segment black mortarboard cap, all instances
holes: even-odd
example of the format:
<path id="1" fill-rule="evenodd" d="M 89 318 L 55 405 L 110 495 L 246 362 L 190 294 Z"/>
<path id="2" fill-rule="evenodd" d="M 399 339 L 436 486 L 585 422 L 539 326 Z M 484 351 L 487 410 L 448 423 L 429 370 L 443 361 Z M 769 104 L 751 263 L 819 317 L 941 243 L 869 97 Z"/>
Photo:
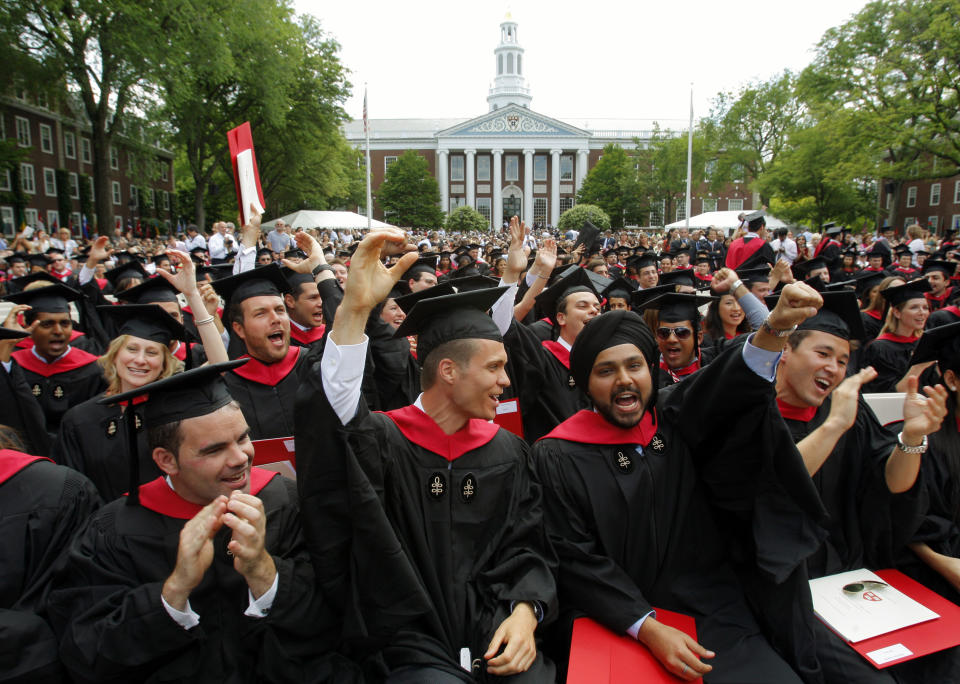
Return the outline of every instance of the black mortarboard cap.
<path id="1" fill-rule="evenodd" d="M 23 330 L 17 330 L 0 326 L 0 340 L 21 339 L 29 337 L 29 333 Z"/>
<path id="2" fill-rule="evenodd" d="M 126 404 L 128 410 L 132 410 L 134 400 L 144 395 L 148 397 L 144 407 L 144 422 L 147 429 L 212 413 L 233 401 L 221 374 L 246 363 L 249 359 L 244 358 L 221 363 L 204 365 L 198 368 L 182 372 L 126 392 L 104 397 L 97 402 L 105 405 Z M 139 462 L 138 443 L 135 420 L 128 422 L 128 438 L 130 466 L 130 478 L 127 505 L 139 504 Z"/>
<path id="3" fill-rule="evenodd" d="M 49 261 L 44 254 L 30 254 L 25 258 L 31 265 L 36 267 L 45 268 L 49 265 Z"/>
<path id="4" fill-rule="evenodd" d="M 819 293 L 823 300 L 823 304 L 816 314 L 798 325 L 798 330 L 818 330 L 848 340 L 854 339 L 862 341 L 866 336 L 859 310 L 859 303 L 855 293 L 849 289 L 838 291 L 823 291 Z M 772 294 L 765 297 L 765 301 L 772 310 L 779 299 L 780 294 Z"/>
<path id="5" fill-rule="evenodd" d="M 818 256 L 802 262 L 796 263 L 791 267 L 795 276 L 799 278 L 806 278 L 811 271 L 826 268 L 826 263 L 823 258 Z"/>
<path id="6" fill-rule="evenodd" d="M 911 254 L 910 248 L 906 245 L 897 245 L 894 250 L 898 257 L 907 254 Z"/>
<path id="7" fill-rule="evenodd" d="M 132 278 L 136 278 L 142 280 L 146 280 L 150 277 L 148 273 L 140 262 L 136 260 L 130 260 L 123 264 L 105 272 L 104 277 L 116 288 L 121 281 Z"/>
<path id="8" fill-rule="evenodd" d="M 438 256 L 420 256 L 414 263 L 403 275 L 401 280 L 405 281 L 414 277 L 420 273 L 428 273 L 435 274 L 438 261 Z"/>
<path id="9" fill-rule="evenodd" d="M 486 289 L 498 287 L 499 283 L 498 279 L 492 277 L 480 275 L 474 275 L 470 276 L 457 278 L 452 281 L 446 281 L 456 288 L 457 293 L 471 292 L 482 289 Z"/>
<path id="10" fill-rule="evenodd" d="M 701 318 L 698 308 L 720 298 L 716 297 L 698 294 L 676 293 L 666 293 L 643 303 L 640 307 L 644 310 L 654 309 L 659 311 L 658 319 L 667 322 L 690 321 L 697 323 Z"/>
<path id="11" fill-rule="evenodd" d="M 580 230 L 577 238 L 572 249 L 576 250 L 579 245 L 584 244 L 589 250 L 602 231 L 593 224 L 589 220 L 585 220 Z"/>
<path id="12" fill-rule="evenodd" d="M 417 358 L 422 366 L 432 350 L 446 343 L 461 339 L 483 339 L 503 341 L 499 329 L 487 313 L 490 308 L 508 288 L 498 287 L 423 299 L 415 304 L 395 333 L 395 338 L 417 335 Z"/>
<path id="13" fill-rule="evenodd" d="M 295 258 L 306 259 L 306 254 L 302 250 L 298 248 L 287 250 L 284 254 L 284 258 L 291 259 Z"/>
<path id="14" fill-rule="evenodd" d="M 632 267 L 636 269 L 638 273 L 643 268 L 650 266 L 658 266 L 659 262 L 659 258 L 654 252 L 646 252 L 642 254 L 629 257 L 624 264 L 628 267 Z"/>
<path id="15" fill-rule="evenodd" d="M 922 334 L 914 350 L 910 361 L 911 365 L 935 360 L 939 362 L 941 373 L 949 369 L 960 372 L 960 322 L 926 329 Z"/>
<path id="16" fill-rule="evenodd" d="M 291 291 L 297 291 L 300 285 L 316 282 L 311 273 L 300 273 L 292 270 L 284 266 L 280 267 L 281 272 L 287 283 Z"/>
<path id="17" fill-rule="evenodd" d="M 940 260 L 927 259 L 922 266 L 922 271 L 923 275 L 933 271 L 941 272 L 949 278 L 953 276 L 956 272 L 957 263 L 953 262 Z"/>
<path id="18" fill-rule="evenodd" d="M 157 304 L 132 304 L 115 306 L 98 306 L 97 310 L 100 315 L 115 322 L 119 335 L 131 335 L 135 337 L 152 341 L 168 346 L 172 340 L 180 340 L 185 341 L 189 338 L 186 329 L 171 315 Z"/>
<path id="19" fill-rule="evenodd" d="M 218 264 L 216 265 L 201 266 L 196 268 L 196 277 L 197 281 L 205 280 L 206 275 L 210 275 L 211 279 L 215 281 L 225 278 L 232 274 L 233 264 Z"/>
<path id="20" fill-rule="evenodd" d="M 888 287 L 884 290 L 881 293 L 890 305 L 899 305 L 911 299 L 923 298 L 925 293 L 930 291 L 931 287 L 928 281 L 924 278 L 919 278 L 900 286 Z"/>
<path id="21" fill-rule="evenodd" d="M 275 262 L 261 267 L 249 270 L 233 276 L 216 281 L 212 285 L 214 289 L 225 301 L 228 305 L 241 302 L 251 297 L 267 295 L 280 296 L 285 292 L 289 292 L 289 286 L 279 266 Z"/>
<path id="22" fill-rule="evenodd" d="M 43 287 L 6 295 L 3 299 L 18 304 L 28 304 L 34 312 L 53 313 L 70 313 L 70 302 L 83 299 L 84 295 L 80 292 L 66 286 L 61 283 L 56 283 Z"/>
<path id="23" fill-rule="evenodd" d="M 21 291 L 25 289 L 34 282 L 41 282 L 47 284 L 57 284 L 63 282 L 44 270 L 38 272 L 29 274 L 16 279 L 16 284 Z"/>
<path id="24" fill-rule="evenodd" d="M 21 263 L 26 262 L 26 258 L 28 255 L 20 253 L 15 253 L 10 256 L 6 258 L 7 263 L 11 265 L 15 263 Z"/>
<path id="25" fill-rule="evenodd" d="M 439 296 L 451 295 L 456 293 L 451 282 L 445 282 L 431 287 L 395 298 L 395 303 L 403 310 L 405 314 L 409 314 L 415 304 L 423 299 Z"/>
<path id="26" fill-rule="evenodd" d="M 620 297 L 630 301 L 631 295 L 636 289 L 635 285 L 620 275 L 611 281 L 601 292 L 603 296 L 609 299 L 611 297 Z"/>
<path id="27" fill-rule="evenodd" d="M 755 268 L 766 265 L 769 265 L 766 259 L 762 254 L 761 251 L 757 251 L 740 264 L 737 270 L 738 276 L 741 269 L 746 269 Z"/>
<path id="28" fill-rule="evenodd" d="M 268 248 L 259 248 L 256 253 L 257 258 L 258 258 L 264 255 L 267 255 L 273 258 L 273 251 Z"/>
<path id="29" fill-rule="evenodd" d="M 600 296 L 586 270 L 575 265 L 568 268 L 567 272 L 553 284 L 538 295 L 535 300 L 543 313 L 553 319 L 556 314 L 557 301 L 569 293 L 576 292 L 591 292 L 596 295 L 599 303 Z"/>
<path id="30" fill-rule="evenodd" d="M 882 271 L 872 271 L 862 270 L 851 276 L 855 283 L 855 288 L 860 293 L 867 291 L 880 284 L 887 275 Z"/>
<path id="31" fill-rule="evenodd" d="M 691 287 L 695 287 L 695 277 L 692 269 L 682 269 L 673 271 L 666 273 L 660 273 L 658 284 L 663 285 L 669 284 L 674 285 L 687 285 Z"/>
<path id="32" fill-rule="evenodd" d="M 176 289 L 162 277 L 149 278 L 143 282 L 116 295 L 117 299 L 133 304 L 154 304 L 158 302 L 175 302 L 179 303 Z"/>
<path id="33" fill-rule="evenodd" d="M 46 255 L 51 256 L 55 254 L 61 255 L 65 255 L 65 250 L 61 248 L 57 247 L 50 247 L 43 253 Z"/>
<path id="34" fill-rule="evenodd" d="M 738 268 L 736 272 L 739 277 L 748 287 L 752 284 L 756 283 L 769 281 L 771 269 L 769 265 L 765 265 L 759 267 L 746 269 Z"/>
<path id="35" fill-rule="evenodd" d="M 640 309 L 644 303 L 666 293 L 672 293 L 676 291 L 676 285 L 660 285 L 653 287 L 634 291 L 631 295 L 632 304 L 634 309 Z"/>

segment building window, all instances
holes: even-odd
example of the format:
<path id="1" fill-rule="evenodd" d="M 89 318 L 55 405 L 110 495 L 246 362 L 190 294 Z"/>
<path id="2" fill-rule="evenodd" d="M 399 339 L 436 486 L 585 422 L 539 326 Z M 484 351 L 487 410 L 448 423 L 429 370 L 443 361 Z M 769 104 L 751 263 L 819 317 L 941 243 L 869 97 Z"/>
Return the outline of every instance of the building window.
<path id="1" fill-rule="evenodd" d="M 450 181 L 464 181 L 464 157 L 461 155 L 450 155 Z"/>
<path id="2" fill-rule="evenodd" d="M 46 124 L 39 124 L 41 149 L 44 153 L 53 154 L 53 147 L 52 130 L 50 126 Z"/>
<path id="3" fill-rule="evenodd" d="M 12 190 L 11 174 L 9 169 L 5 169 L 0 172 L 0 191 L 6 191 L 8 192 Z"/>
<path id="4" fill-rule="evenodd" d="M 24 211 L 26 224 L 31 227 L 35 227 L 39 220 L 39 214 L 38 210 L 34 209 L 25 209 Z"/>
<path id="5" fill-rule="evenodd" d="M 127 170 L 128 174 L 133 174 L 135 170 L 136 161 L 135 156 L 132 152 L 128 152 L 128 168 Z"/>
<path id="6" fill-rule="evenodd" d="M 686 199 L 677 200 L 676 211 L 676 221 L 684 220 L 686 217 Z"/>
<path id="7" fill-rule="evenodd" d="M 0 223 L 2 223 L 2 230 L 5 235 L 11 236 L 15 234 L 15 219 L 13 207 L 5 206 L 0 207 Z"/>
<path id="8" fill-rule="evenodd" d="M 64 153 L 67 158 L 72 159 L 76 159 L 75 135 L 71 132 L 64 132 Z"/>
<path id="9" fill-rule="evenodd" d="M 397 161 L 398 157 L 396 156 L 384 156 L 384 173 L 386 174 L 390 167 Z"/>
<path id="10" fill-rule="evenodd" d="M 534 199 L 534 214 L 533 219 L 535 225 L 544 226 L 547 221 L 547 198 L 539 197 Z"/>
<path id="11" fill-rule="evenodd" d="M 534 155 L 534 181 L 547 181 L 547 159 L 546 155 Z"/>
<path id="12" fill-rule="evenodd" d="M 886 210 L 890 210 L 892 205 L 893 196 L 890 192 L 885 195 L 885 208 Z"/>
<path id="13" fill-rule="evenodd" d="M 738 183 L 744 182 L 745 171 L 743 165 L 739 163 L 734 163 L 731 167 L 731 174 L 733 178 L 733 182 Z"/>
<path id="14" fill-rule="evenodd" d="M 917 186 L 913 186 L 908 188 L 907 192 L 906 207 L 915 207 L 917 200 Z"/>
<path id="15" fill-rule="evenodd" d="M 15 118 L 16 130 L 18 145 L 21 147 L 31 147 L 31 136 L 29 122 L 26 118 L 17 116 Z"/>
<path id="16" fill-rule="evenodd" d="M 936 232 L 938 228 L 939 220 L 939 216 L 929 216 L 927 220 L 927 226 L 932 232 Z"/>
<path id="17" fill-rule="evenodd" d="M 904 224 L 904 228 L 905 228 L 916 223 L 916 218 L 914 217 L 905 217 Z"/>
<path id="18" fill-rule="evenodd" d="M 716 172 L 717 160 L 713 159 L 715 160 L 710 160 L 705 163 L 705 175 L 707 179 L 711 179 Z"/>
<path id="19" fill-rule="evenodd" d="M 522 74 L 522 55 L 518 54 L 516 60 L 517 70 L 517 74 L 520 75 Z"/>
<path id="20" fill-rule="evenodd" d="M 491 160 L 489 156 L 485 155 L 476 156 L 477 172 L 477 180 L 489 182 L 490 180 L 491 166 Z"/>
<path id="21" fill-rule="evenodd" d="M 134 206 L 140 206 L 138 189 L 135 185 L 131 184 L 129 187 L 129 194 L 131 202 Z"/>
<path id="22" fill-rule="evenodd" d="M 504 177 L 505 181 L 519 181 L 519 155 L 504 155 L 505 165 L 505 172 Z"/>
<path id="23" fill-rule="evenodd" d="M 36 98 L 38 106 L 44 109 L 48 109 L 48 102 L 46 93 L 40 92 L 42 93 L 38 93 Z"/>
<path id="24" fill-rule="evenodd" d="M 45 190 L 45 195 L 49 197 L 56 197 L 57 193 L 56 180 L 55 174 L 53 168 L 44 168 L 43 171 Z"/>
<path id="25" fill-rule="evenodd" d="M 73 231 L 77 234 L 82 235 L 82 221 L 80 212 L 71 212 L 70 219 L 72 223 Z"/>
<path id="26" fill-rule="evenodd" d="M 118 206 L 122 204 L 121 190 L 120 183 L 114 180 L 111 185 L 112 187 L 112 200 L 113 204 Z"/>
<path id="27" fill-rule="evenodd" d="M 572 181 L 573 179 L 574 159 L 572 155 L 560 155 L 560 181 Z"/>
<path id="28" fill-rule="evenodd" d="M 161 177 L 164 182 L 169 181 L 169 168 L 168 163 L 164 161 L 160 163 L 161 169 Z"/>
<path id="29" fill-rule="evenodd" d="M 703 213 L 712 212 L 717 211 L 718 201 L 716 198 L 704 198 L 703 201 L 703 207 L 702 209 Z"/>
<path id="30" fill-rule="evenodd" d="M 960 181 L 956 181 L 954 191 L 954 197 L 953 204 L 960 204 Z"/>
<path id="31" fill-rule="evenodd" d="M 110 162 L 110 168 L 114 170 L 119 170 L 119 155 L 118 151 L 115 146 L 111 145 L 109 150 Z"/>
<path id="32" fill-rule="evenodd" d="M 728 199 L 727 202 L 728 203 L 727 210 L 730 211 L 743 211 L 743 205 L 744 201 L 741 197 L 741 199 Z"/>
<path id="33" fill-rule="evenodd" d="M 488 197 L 481 197 L 476 200 L 476 210 L 485 217 L 489 223 L 492 211 L 491 206 L 492 199 Z"/>
<path id="34" fill-rule="evenodd" d="M 80 145 L 81 153 L 81 161 L 88 164 L 92 163 L 91 148 L 91 144 L 90 139 L 81 137 Z"/>
<path id="35" fill-rule="evenodd" d="M 36 190 L 34 172 L 34 168 L 32 164 L 25 163 L 21 163 L 20 167 L 20 171 L 22 191 L 27 194 L 35 194 Z"/>
<path id="36" fill-rule="evenodd" d="M 649 222 L 651 226 L 659 226 L 663 225 L 663 217 L 665 209 L 665 200 L 660 200 L 653 203 L 649 216 Z"/>
<path id="37" fill-rule="evenodd" d="M 952 227 L 955 229 L 960 229 L 960 214 L 956 214 L 952 216 L 951 221 Z"/>
<path id="38" fill-rule="evenodd" d="M 458 196 L 456 197 L 450 197 L 449 204 L 449 211 L 452 211 L 458 207 L 465 205 L 465 198 L 462 196 Z"/>
<path id="39" fill-rule="evenodd" d="M 46 223 L 48 230 L 54 230 L 60 228 L 59 215 L 58 210 L 48 210 L 47 213 L 47 223 Z"/>
<path id="40" fill-rule="evenodd" d="M 170 205 L 169 196 L 170 198 L 169 192 L 165 191 L 161 191 L 162 208 L 169 211 Z"/>
<path id="41" fill-rule="evenodd" d="M 930 206 L 938 206 L 940 202 L 941 196 L 941 183 L 932 183 L 930 190 Z"/>
<path id="42" fill-rule="evenodd" d="M 79 199 L 79 189 L 78 174 L 74 172 L 70 172 L 68 176 L 69 182 L 69 193 L 71 198 L 75 199 Z"/>
<path id="43" fill-rule="evenodd" d="M 575 203 L 575 198 L 571 197 L 565 197 L 560 199 L 560 205 L 559 203 L 560 212 L 561 217 L 563 213 L 573 207 Z"/>
<path id="44" fill-rule="evenodd" d="M 504 55 L 500 54 L 497 57 L 497 71 L 498 75 L 502 75 L 503 73 L 503 56 Z"/>
<path id="45" fill-rule="evenodd" d="M 514 57 L 513 53 L 508 53 L 507 58 L 507 74 L 514 74 Z"/>

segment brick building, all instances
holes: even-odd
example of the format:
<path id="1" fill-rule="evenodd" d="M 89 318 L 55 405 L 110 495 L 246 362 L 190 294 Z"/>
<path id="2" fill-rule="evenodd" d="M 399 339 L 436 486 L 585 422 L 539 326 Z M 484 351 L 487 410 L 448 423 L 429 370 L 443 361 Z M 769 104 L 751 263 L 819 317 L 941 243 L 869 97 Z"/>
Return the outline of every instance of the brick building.
<path id="1" fill-rule="evenodd" d="M 907 226 L 915 223 L 928 228 L 935 234 L 942 234 L 946 228 L 960 228 L 960 175 L 940 178 L 908 180 L 901 182 L 895 202 L 891 191 L 897 186 L 887 183 L 881 184 L 879 201 L 881 206 L 895 215 L 889 216 L 889 224 L 901 231 Z"/>
<path id="2" fill-rule="evenodd" d="M 508 16 L 500 26 L 500 41 L 494 51 L 495 77 L 487 98 L 489 112 L 471 119 L 373 119 L 369 120 L 371 177 L 374 199 L 388 167 L 404 152 L 412 149 L 425 158 L 440 187 L 442 209 L 447 212 L 461 205 L 473 206 L 496 226 L 516 214 L 529 224 L 556 225 L 561 213 L 575 204 L 575 197 L 589 169 L 597 163 L 606 144 L 614 143 L 632 151 L 637 143 L 651 140 L 655 123 L 651 120 L 603 120 L 602 127 L 578 126 L 530 110 L 531 94 L 523 73 L 524 51 L 518 40 L 517 24 Z M 750 210 L 754 205 L 753 195 L 743 183 L 732 185 L 719 196 L 710 195 L 706 186 L 696 189 L 691 202 L 694 214 L 717 210 Z M 362 121 L 352 121 L 344 126 L 344 135 L 351 144 L 363 149 L 365 142 Z M 666 217 L 654 210 L 649 217 L 652 226 L 684 218 L 683 201 Z M 374 218 L 388 219 L 374 200 Z"/>
<path id="3" fill-rule="evenodd" d="M 110 192 L 115 213 L 112 226 L 151 221 L 170 227 L 174 209 L 173 153 L 141 138 L 115 136 L 110 155 L 111 164 L 109 187 L 95 188 L 93 182 L 93 153 L 89 125 L 79 106 L 68 98 L 53 103 L 46 95 L 21 90 L 11 95 L 0 95 L 0 138 L 13 142 L 16 148 L 27 154 L 13 169 L 0 169 L 0 222 L 4 236 L 12 236 L 22 220 L 35 227 L 41 219 L 47 229 L 71 225 L 75 235 L 80 235 L 84 212 L 92 231 L 94 223 L 94 192 Z M 17 194 L 22 196 L 25 207 L 23 216 L 17 216 Z M 69 216 L 62 215 L 61 207 L 69 206 Z"/>

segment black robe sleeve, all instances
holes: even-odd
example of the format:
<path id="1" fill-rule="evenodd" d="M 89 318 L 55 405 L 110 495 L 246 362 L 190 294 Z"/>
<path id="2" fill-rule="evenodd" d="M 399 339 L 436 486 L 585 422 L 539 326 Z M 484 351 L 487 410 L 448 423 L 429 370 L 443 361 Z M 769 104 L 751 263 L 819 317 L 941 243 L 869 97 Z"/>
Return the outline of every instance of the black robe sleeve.
<path id="1" fill-rule="evenodd" d="M 904 344 L 876 338 L 865 347 L 860 359 L 860 368 L 871 366 L 878 372 L 876 379 L 862 386 L 862 393 L 874 393 L 895 392 L 897 384 L 909 370 L 910 364 L 910 358 L 915 344 Z"/>
<path id="2" fill-rule="evenodd" d="M 42 408 L 34 397 L 19 365 L 11 362 L 9 373 L 0 366 L 0 404 L 3 408 L 0 422 L 15 429 L 23 439 L 26 453 L 47 456 L 50 452 L 51 440 L 46 428 L 46 421 Z"/>

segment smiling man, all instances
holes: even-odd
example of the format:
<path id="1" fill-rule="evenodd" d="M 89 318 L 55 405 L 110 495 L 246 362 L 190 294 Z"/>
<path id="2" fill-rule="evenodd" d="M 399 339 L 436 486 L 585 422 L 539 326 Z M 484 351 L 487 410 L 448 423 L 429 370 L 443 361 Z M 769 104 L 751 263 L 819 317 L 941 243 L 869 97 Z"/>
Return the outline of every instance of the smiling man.
<path id="1" fill-rule="evenodd" d="M 164 474 L 102 508 L 70 545 L 63 569 L 53 581 L 50 602 L 56 630 L 61 636 L 61 659 L 71 674 L 82 680 L 252 682 L 301 680 L 307 670 L 321 682 L 329 678 L 328 654 L 339 633 L 315 586 L 312 568 L 300 531 L 298 502 L 294 483 L 274 473 L 251 467 L 254 452 L 247 423 L 219 375 L 239 362 L 227 362 L 178 374 L 132 391 L 108 397 L 105 401 L 127 403 L 147 395 L 144 416 L 152 458 Z"/>
<path id="2" fill-rule="evenodd" d="M 732 569 L 731 540 L 737 529 L 750 529 L 750 513 L 761 507 L 754 480 L 774 456 L 782 460 L 781 473 L 802 468 L 795 452 L 776 453 L 778 427 L 772 407 L 772 378 L 783 340 L 782 331 L 805 319 L 820 300 L 806 285 L 788 285 L 785 303 L 770 313 L 763 329 L 729 348 L 708 367 L 685 382 L 658 391 L 655 379 L 659 355 L 653 335 L 640 317 L 629 311 L 608 312 L 588 323 L 572 348 L 570 369 L 578 385 L 586 389 L 594 408 L 573 415 L 534 446 L 534 463 L 543 487 L 547 528 L 560 560 L 558 579 L 561 608 L 571 617 L 584 613 L 619 634 L 627 634 L 645 644 L 666 670 L 686 681 L 704 677 L 706 682 L 800 682 L 798 678 L 765 640 Z M 697 640 L 657 619 L 657 608 L 680 612 L 696 619 Z M 724 524 L 723 509 L 746 513 L 740 524 Z M 778 545 L 776 537 L 756 537 L 761 551 Z M 782 508 L 796 511 L 796 501 Z M 776 487 L 769 479 L 764 489 Z"/>

